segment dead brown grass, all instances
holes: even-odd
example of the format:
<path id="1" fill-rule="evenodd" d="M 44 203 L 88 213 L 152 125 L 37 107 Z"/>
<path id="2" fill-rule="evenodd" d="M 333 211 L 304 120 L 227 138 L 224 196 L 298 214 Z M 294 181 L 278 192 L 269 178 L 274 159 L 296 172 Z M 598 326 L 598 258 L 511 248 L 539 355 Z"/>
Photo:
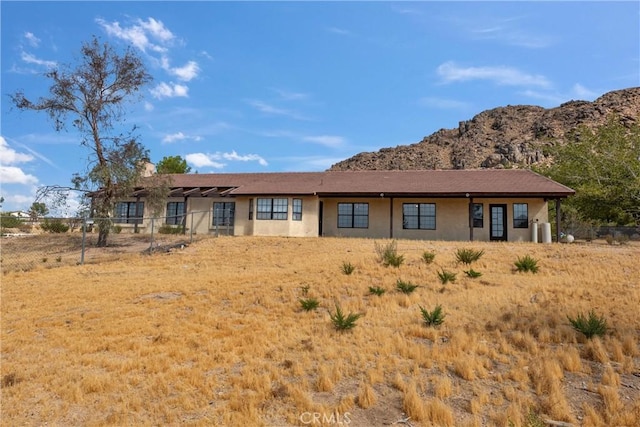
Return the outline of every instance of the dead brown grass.
<path id="1" fill-rule="evenodd" d="M 531 410 L 542 418 L 596 425 L 640 425 L 640 321 L 637 304 L 640 299 L 639 246 L 501 244 L 473 243 L 486 254 L 472 267 L 484 275 L 479 279 L 466 278 L 455 260 L 455 250 L 471 246 L 463 242 L 398 241 L 398 249 L 407 261 L 399 268 L 386 268 L 377 263 L 373 240 L 328 238 L 314 239 L 221 237 L 200 242 L 170 254 L 122 255 L 119 261 L 2 274 L 1 327 L 2 421 L 8 425 L 189 425 L 268 426 L 327 425 L 348 420 L 351 426 L 379 426 L 410 417 L 412 425 L 523 425 Z M 612 331 L 604 338 L 587 342 L 570 328 L 566 316 L 595 309 L 606 317 Z M 345 313 L 364 313 L 353 330 L 339 333 L 332 326 L 328 315 L 338 301 Z M 447 317 L 439 328 L 423 327 L 418 306 L 432 307 L 440 303 Z M 513 260 L 527 254 L 539 259 L 540 273 L 526 275 L 513 273 Z M 394 289 L 397 278 L 421 285 L 411 296 L 397 293 Z M 458 282 L 443 287 L 436 276 L 442 268 L 458 273 Z M 320 309 L 306 313 L 299 309 L 299 297 L 319 299 Z M 425 250 L 437 253 L 436 262 L 427 266 L 420 258 Z M 344 260 L 358 267 L 349 277 L 339 271 Z M 369 294 L 369 286 L 385 287 L 388 292 L 380 297 Z"/>

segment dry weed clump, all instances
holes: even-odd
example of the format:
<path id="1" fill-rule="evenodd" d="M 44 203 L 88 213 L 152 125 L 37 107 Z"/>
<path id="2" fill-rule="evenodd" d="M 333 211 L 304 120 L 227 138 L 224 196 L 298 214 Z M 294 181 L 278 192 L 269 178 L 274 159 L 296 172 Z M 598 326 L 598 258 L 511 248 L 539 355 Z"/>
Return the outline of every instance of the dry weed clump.
<path id="1" fill-rule="evenodd" d="M 531 417 L 591 425 L 640 425 L 640 348 L 637 306 L 640 290 L 633 278 L 639 277 L 638 245 L 613 246 L 596 244 L 540 245 L 525 243 L 473 243 L 482 256 L 473 266 L 482 271 L 482 278 L 466 278 L 455 254 L 466 242 L 396 241 L 398 253 L 404 257 L 401 268 L 388 268 L 378 262 L 372 240 L 329 238 L 307 239 L 224 237 L 203 240 L 171 254 L 126 255 L 114 262 L 3 273 L 1 290 L 2 378 L 1 420 L 8 425 L 211 425 L 300 426 L 307 415 L 349 416 L 351 426 L 389 425 L 410 415 L 412 425 L 525 425 Z M 586 340 L 574 332 L 565 316 L 594 309 L 606 314 L 610 327 L 605 336 Z M 336 331 L 330 317 L 338 303 L 347 313 L 362 313 L 356 327 L 344 332 Z M 431 309 L 439 304 L 446 309 L 446 321 L 438 328 L 423 327 L 419 306 Z M 512 261 L 525 252 L 544 266 L 536 275 L 514 273 Z M 459 275 L 455 285 L 441 286 L 436 273 L 445 270 Z M 409 295 L 394 290 L 398 279 L 420 285 Z M 300 299 L 317 299 L 318 308 L 307 312 L 300 309 Z M 346 260 L 357 268 L 354 274 L 341 274 L 337 269 Z M 372 285 L 389 290 L 382 296 L 370 295 Z M 424 252 L 437 254 L 429 264 L 422 259 Z"/>

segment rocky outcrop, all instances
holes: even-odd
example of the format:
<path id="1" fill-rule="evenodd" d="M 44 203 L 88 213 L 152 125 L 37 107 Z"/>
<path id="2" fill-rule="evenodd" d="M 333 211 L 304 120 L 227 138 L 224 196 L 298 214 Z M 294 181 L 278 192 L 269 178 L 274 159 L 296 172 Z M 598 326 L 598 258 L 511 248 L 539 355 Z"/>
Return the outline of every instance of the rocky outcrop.
<path id="1" fill-rule="evenodd" d="M 457 129 L 442 129 L 414 144 L 382 149 L 376 152 L 364 152 L 333 165 L 330 170 L 383 170 L 492 168 L 515 167 L 527 167 L 547 161 L 545 146 L 566 143 L 567 135 L 581 125 L 594 128 L 604 124 L 614 113 L 626 126 L 640 121 L 640 87 L 609 92 L 592 102 L 584 101 L 570 101 L 551 109 L 524 105 L 500 107 L 481 112 L 470 120 L 461 121 Z"/>

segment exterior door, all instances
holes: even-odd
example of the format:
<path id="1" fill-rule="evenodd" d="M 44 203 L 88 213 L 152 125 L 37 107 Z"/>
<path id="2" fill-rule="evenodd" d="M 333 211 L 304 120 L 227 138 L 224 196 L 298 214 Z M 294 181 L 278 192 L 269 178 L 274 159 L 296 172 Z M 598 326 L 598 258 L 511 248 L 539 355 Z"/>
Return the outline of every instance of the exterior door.
<path id="1" fill-rule="evenodd" d="M 506 214 L 507 210 L 506 205 L 502 204 L 498 205 L 493 205 L 493 203 L 490 207 L 490 240 L 495 241 L 507 241 L 507 219 Z"/>

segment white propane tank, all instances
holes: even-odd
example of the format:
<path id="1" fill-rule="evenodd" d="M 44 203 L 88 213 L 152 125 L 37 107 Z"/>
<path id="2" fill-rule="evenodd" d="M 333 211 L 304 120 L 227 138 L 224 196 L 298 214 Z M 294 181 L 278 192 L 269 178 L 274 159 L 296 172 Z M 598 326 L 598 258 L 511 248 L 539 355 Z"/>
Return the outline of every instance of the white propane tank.
<path id="1" fill-rule="evenodd" d="M 531 227 L 531 241 L 534 243 L 538 243 L 538 223 L 536 222 L 532 222 Z"/>
<path id="2" fill-rule="evenodd" d="M 539 225 L 541 225 L 542 243 L 552 243 L 551 230 L 551 224 L 546 222 Z"/>

